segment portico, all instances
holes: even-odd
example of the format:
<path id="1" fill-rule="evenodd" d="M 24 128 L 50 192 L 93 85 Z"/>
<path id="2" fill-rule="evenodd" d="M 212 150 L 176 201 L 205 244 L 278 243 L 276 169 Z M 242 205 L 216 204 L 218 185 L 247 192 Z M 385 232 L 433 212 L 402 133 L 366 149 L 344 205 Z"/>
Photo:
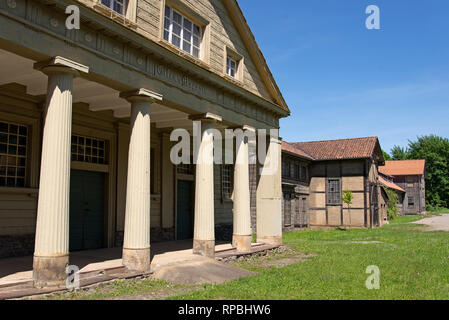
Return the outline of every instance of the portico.
<path id="1" fill-rule="evenodd" d="M 0 52 L 0 124 L 7 127 L 1 134 L 6 150 L 1 152 L 0 175 L 5 170 L 5 183 L 0 186 L 0 241 L 4 250 L 3 257 L 34 254 L 33 277 L 36 287 L 64 284 L 71 251 L 122 247 L 122 264 L 131 271 L 148 272 L 151 264 L 151 242 L 193 238 L 193 253 L 212 258 L 215 254 L 215 244 L 225 233 L 239 253 L 251 250 L 252 233 L 257 232 L 258 241 L 274 244 L 281 244 L 281 190 L 280 167 L 273 166 L 279 160 L 278 141 L 267 141 L 268 158 L 273 160 L 257 167 L 250 165 L 247 140 L 236 140 L 235 165 L 227 166 L 213 163 L 213 129 L 238 128 L 250 130 L 278 128 L 278 119 L 289 114 L 274 102 L 216 74 L 189 60 L 110 21 L 98 19 L 98 14 L 81 7 L 84 19 L 97 23 L 84 25 L 78 36 L 55 34 L 55 26 L 64 21 L 63 6 L 58 4 L 50 9 L 39 2 L 32 5 L 53 22 L 36 31 L 36 24 L 42 23 L 28 16 L 24 21 L 12 17 L 21 12 L 9 8 L 7 13 L 1 11 Z M 170 149 L 177 141 L 170 141 L 171 130 L 181 128 L 193 133 L 193 121 L 200 121 L 202 128 L 197 164 L 174 165 L 170 159 Z M 106 26 L 110 33 L 102 32 Z"/>

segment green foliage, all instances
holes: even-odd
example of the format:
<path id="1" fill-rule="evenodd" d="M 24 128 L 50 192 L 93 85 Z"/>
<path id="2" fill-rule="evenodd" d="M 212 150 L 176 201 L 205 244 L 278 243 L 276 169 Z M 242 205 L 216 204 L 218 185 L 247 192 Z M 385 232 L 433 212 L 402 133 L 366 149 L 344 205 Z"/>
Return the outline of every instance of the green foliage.
<path id="1" fill-rule="evenodd" d="M 383 189 L 386 191 L 388 197 L 387 204 L 387 217 L 389 221 L 393 220 L 394 218 L 398 216 L 398 206 L 397 208 L 398 197 L 397 192 L 393 190 L 388 188 Z"/>
<path id="2" fill-rule="evenodd" d="M 409 154 L 407 149 L 396 145 L 392 148 L 391 152 L 393 161 L 394 160 L 408 160 L 409 158 Z"/>
<path id="3" fill-rule="evenodd" d="M 350 190 L 347 190 L 343 191 L 342 199 L 344 203 L 348 204 L 348 206 L 352 204 L 353 196 L 352 192 Z"/>
<path id="4" fill-rule="evenodd" d="M 382 151 L 385 162 L 386 161 L 392 160 L 392 158 L 388 153 L 383 150 Z"/>

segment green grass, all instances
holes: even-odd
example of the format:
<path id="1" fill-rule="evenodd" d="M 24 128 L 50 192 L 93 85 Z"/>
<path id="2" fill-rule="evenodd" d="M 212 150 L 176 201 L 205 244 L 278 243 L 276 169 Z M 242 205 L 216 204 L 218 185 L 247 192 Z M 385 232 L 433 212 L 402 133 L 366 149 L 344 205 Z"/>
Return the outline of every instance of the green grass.
<path id="1" fill-rule="evenodd" d="M 448 208 L 444 208 L 440 207 L 441 208 L 434 208 L 428 211 L 428 213 L 433 214 L 440 214 L 449 213 L 449 209 Z"/>
<path id="2" fill-rule="evenodd" d="M 235 263 L 240 267 L 259 272 L 257 275 L 219 285 L 177 285 L 153 279 L 139 280 L 122 280 L 87 291 L 51 295 L 49 299 L 112 299 L 116 298 L 149 299 L 346 299 L 449 299 L 449 234 L 445 232 L 423 232 L 425 227 L 409 223 L 423 218 L 419 216 L 405 216 L 394 219 L 391 224 L 377 229 L 329 230 L 309 230 L 302 232 L 284 234 L 284 242 L 293 250 L 265 257 L 256 257 L 247 261 Z M 368 290 L 364 285 L 369 274 L 365 273 L 366 267 L 374 264 L 380 268 L 380 290 Z M 304 258 L 307 254 L 305 261 L 283 266 L 282 261 Z"/>
<path id="3" fill-rule="evenodd" d="M 415 216 L 397 217 L 390 225 L 375 229 L 362 229 L 342 231 L 336 230 L 310 230 L 302 232 L 284 234 L 284 242 L 298 253 L 318 254 L 307 261 L 283 267 L 264 268 L 248 261 L 239 265 L 260 273 L 257 275 L 220 285 L 208 285 L 204 288 L 175 298 L 180 299 L 449 299 L 449 235 L 445 232 L 423 232 L 424 227 L 408 223 L 422 218 Z M 365 286 L 365 281 L 369 275 L 365 273 L 366 267 L 374 264 L 380 268 L 380 290 L 368 290 Z"/>

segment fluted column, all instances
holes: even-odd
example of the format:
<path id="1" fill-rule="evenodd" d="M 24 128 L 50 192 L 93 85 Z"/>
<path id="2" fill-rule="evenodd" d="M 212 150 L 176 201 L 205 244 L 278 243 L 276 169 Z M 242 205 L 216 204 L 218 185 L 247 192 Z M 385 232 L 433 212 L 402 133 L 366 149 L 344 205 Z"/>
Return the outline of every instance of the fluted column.
<path id="1" fill-rule="evenodd" d="M 201 138 L 199 142 L 198 155 L 196 166 L 195 187 L 194 239 L 193 244 L 193 253 L 209 257 L 214 257 L 215 253 L 214 193 L 214 174 L 213 151 L 213 130 L 217 119 L 221 122 L 221 117 L 209 114 L 195 119 L 201 121 Z"/>
<path id="2" fill-rule="evenodd" d="M 88 67 L 74 68 L 75 63 L 58 57 L 59 62 L 54 59 L 44 64 L 36 64 L 36 68 L 42 71 L 48 75 L 47 95 L 44 126 L 39 191 L 33 269 L 33 278 L 36 286 L 49 286 L 63 284 L 67 276 L 65 270 L 69 262 L 69 207 L 70 185 L 71 144 L 72 110 L 72 89 L 74 76 L 78 75 L 78 70 L 87 72 Z M 69 62 L 70 67 L 60 63 Z"/>
<path id="3" fill-rule="evenodd" d="M 251 251 L 252 233 L 251 225 L 250 204 L 249 171 L 249 161 L 248 136 L 245 136 L 242 130 L 242 134 L 236 136 L 236 158 L 234 168 L 234 182 L 233 205 L 233 244 L 239 252 L 247 252 Z M 243 128 L 246 130 L 251 130 L 254 134 L 254 129 L 250 128 Z"/>
<path id="4" fill-rule="evenodd" d="M 267 156 L 265 162 L 262 166 L 257 187 L 257 241 L 274 245 L 278 245 L 282 244 L 282 210 L 281 206 L 282 196 L 281 167 L 281 140 L 276 137 L 269 137 L 269 141 L 267 151 Z"/>
<path id="5" fill-rule="evenodd" d="M 150 189 L 150 171 L 151 137 L 150 106 L 156 100 L 160 100 L 161 97 L 141 88 L 137 92 L 122 93 L 121 97 L 126 98 L 131 104 L 131 115 L 130 124 L 131 128 L 128 161 L 128 170 L 125 219 L 124 239 L 122 260 L 124 265 L 130 270 L 145 272 L 150 270 L 150 202 L 151 198 Z"/>

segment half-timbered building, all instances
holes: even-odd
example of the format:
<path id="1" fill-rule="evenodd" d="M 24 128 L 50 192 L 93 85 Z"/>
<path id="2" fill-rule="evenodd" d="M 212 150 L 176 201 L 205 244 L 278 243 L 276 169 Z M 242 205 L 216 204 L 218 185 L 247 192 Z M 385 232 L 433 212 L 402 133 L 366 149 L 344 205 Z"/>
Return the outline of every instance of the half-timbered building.
<path id="1" fill-rule="evenodd" d="M 297 216 L 303 216 L 306 210 L 307 223 L 311 228 L 332 227 L 366 227 L 371 228 L 383 225 L 386 221 L 386 196 L 380 185 L 378 167 L 385 163 L 377 136 L 364 138 L 290 143 L 283 143 L 283 157 L 284 229 L 288 229 Z M 343 202 L 341 194 L 345 191 L 351 191 L 353 198 L 350 205 Z M 296 199 L 302 198 L 307 202 L 306 209 Z M 307 174 L 301 178 L 301 170 L 305 166 Z"/>

